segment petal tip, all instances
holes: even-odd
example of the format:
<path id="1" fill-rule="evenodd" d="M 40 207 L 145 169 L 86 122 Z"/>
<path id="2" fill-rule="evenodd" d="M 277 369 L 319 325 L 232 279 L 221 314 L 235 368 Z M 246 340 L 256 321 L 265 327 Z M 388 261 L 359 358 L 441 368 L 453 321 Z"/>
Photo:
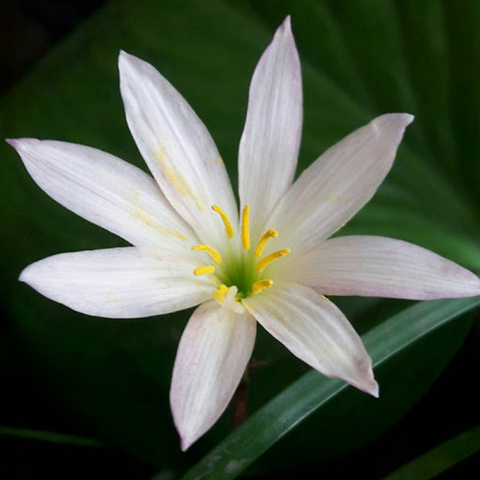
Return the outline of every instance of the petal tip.
<path id="1" fill-rule="evenodd" d="M 34 146 L 42 142 L 41 140 L 34 138 L 25 137 L 23 138 L 9 139 L 5 139 L 6 143 L 8 144 L 18 152 L 19 152 L 29 147 Z"/>
<path id="2" fill-rule="evenodd" d="M 367 392 L 375 398 L 379 398 L 379 385 L 377 381 L 373 380 L 372 380 L 369 391 Z"/>
<path id="3" fill-rule="evenodd" d="M 5 139 L 5 142 L 9 145 L 15 149 L 17 149 L 17 146 L 19 142 L 18 139 L 13 139 L 7 138 L 9 139 Z"/>
<path id="4" fill-rule="evenodd" d="M 121 71 L 123 64 L 124 64 L 128 62 L 131 56 L 130 54 L 129 54 L 125 51 L 121 49 L 119 52 L 118 59 L 118 65 Z"/>
<path id="5" fill-rule="evenodd" d="M 126 72 L 125 71 L 129 68 L 133 68 L 138 65 L 139 61 L 141 60 L 137 57 L 129 53 L 124 50 L 120 50 L 119 52 L 118 59 L 118 67 L 121 74 Z"/>
<path id="6" fill-rule="evenodd" d="M 180 447 L 182 452 L 184 452 L 190 448 L 190 446 L 195 442 L 183 437 L 181 437 L 180 440 Z"/>
<path id="7" fill-rule="evenodd" d="M 120 49 L 118 57 L 119 59 L 119 61 L 127 60 L 132 56 L 129 53 L 122 49 Z"/>
<path id="8" fill-rule="evenodd" d="M 26 275 L 25 273 L 26 269 L 25 269 L 19 274 L 18 279 L 18 281 L 25 283 L 27 283 L 26 279 Z"/>
<path id="9" fill-rule="evenodd" d="M 451 283 L 456 286 L 457 291 L 455 297 L 471 297 L 480 295 L 480 278 L 474 273 L 467 269 L 455 264 L 454 266 L 456 267 L 457 273 L 456 277 L 452 277 Z M 454 298 L 453 296 L 450 298 Z"/>
<path id="10" fill-rule="evenodd" d="M 386 146 L 388 145 L 396 150 L 402 139 L 406 128 L 413 120 L 415 116 L 405 113 L 388 113 L 375 118 L 369 123 L 375 135 L 382 139 L 382 144 Z"/>
<path id="11" fill-rule="evenodd" d="M 287 16 L 280 26 L 281 29 L 285 32 L 291 33 L 291 17 L 292 16 L 288 15 Z"/>
<path id="12" fill-rule="evenodd" d="M 174 424 L 180 438 L 180 447 L 182 452 L 186 451 L 202 436 L 204 432 L 199 434 L 193 430 L 189 429 L 187 425 L 182 426 L 177 423 L 175 415 L 173 408 L 172 407 L 172 411 L 174 422 Z"/>
<path id="13" fill-rule="evenodd" d="M 18 281 L 31 285 L 31 280 L 32 280 L 31 276 L 32 270 L 32 265 L 34 265 L 35 264 L 31 264 L 23 269 L 20 273 L 18 277 Z"/>
<path id="14" fill-rule="evenodd" d="M 39 140 L 32 138 L 18 138 L 12 139 L 8 138 L 10 139 L 5 139 L 6 143 L 8 144 L 17 151 L 21 150 L 22 148 L 23 147 L 30 143 L 30 144 Z"/>
<path id="15" fill-rule="evenodd" d="M 406 113 L 387 113 L 375 118 L 372 122 L 372 124 L 378 127 L 385 127 L 389 126 L 398 127 L 404 129 L 411 123 L 412 123 L 415 117 L 413 115 Z"/>
<path id="16" fill-rule="evenodd" d="M 469 271 L 467 271 L 469 275 L 466 279 L 465 285 L 462 293 L 464 297 L 468 297 L 479 296 L 480 294 L 480 278 L 478 277 L 473 273 Z"/>
<path id="17" fill-rule="evenodd" d="M 295 42 L 292 30 L 291 18 L 289 14 L 275 32 L 273 43 L 279 42 L 284 43 L 285 47 L 291 46 L 295 46 Z M 296 52 L 296 46 L 295 49 Z"/>
<path id="18" fill-rule="evenodd" d="M 375 398 L 379 398 L 379 385 L 377 381 L 373 378 L 373 373 L 372 376 L 365 381 L 365 382 L 358 386 L 359 389 Z"/>
<path id="19" fill-rule="evenodd" d="M 379 387 L 378 383 L 375 379 L 371 365 L 371 361 L 370 361 L 364 363 L 359 373 L 359 377 L 357 381 L 354 385 L 355 386 L 362 391 L 376 398 L 379 398 Z"/>
<path id="20" fill-rule="evenodd" d="M 399 118 L 404 127 L 406 127 L 412 123 L 414 121 L 415 117 L 414 115 L 406 113 L 398 113 L 400 114 L 396 114 Z"/>

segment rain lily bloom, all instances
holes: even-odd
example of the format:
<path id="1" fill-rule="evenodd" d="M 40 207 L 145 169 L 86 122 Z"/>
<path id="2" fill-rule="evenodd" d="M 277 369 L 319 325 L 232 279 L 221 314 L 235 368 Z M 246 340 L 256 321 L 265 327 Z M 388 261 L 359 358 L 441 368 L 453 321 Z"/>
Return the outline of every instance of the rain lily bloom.
<path id="1" fill-rule="evenodd" d="M 119 58 L 121 88 L 129 129 L 154 178 L 135 167 L 107 153 L 86 146 L 27 138 L 8 141 L 18 152 L 35 182 L 51 197 L 80 216 L 122 237 L 133 246 L 55 255 L 28 266 L 19 277 L 42 294 L 77 311 L 91 315 L 114 318 L 144 317 L 172 312 L 198 305 L 182 334 L 175 362 L 170 397 L 174 420 L 184 450 L 206 432 L 225 410 L 248 364 L 254 345 L 257 322 L 302 360 L 326 376 L 341 379 L 376 397 L 379 389 L 373 375 L 371 361 L 357 333 L 339 309 L 323 295 L 354 295 L 416 299 L 480 295 L 480 280 L 470 272 L 432 252 L 405 242 L 383 237 L 359 236 L 329 237 L 369 201 L 389 171 L 406 127 L 414 118 L 408 114 L 386 114 L 359 128 L 321 155 L 294 183 L 302 126 L 302 91 L 299 59 L 287 17 L 258 63 L 251 83 L 246 122 L 239 149 L 239 209 L 223 162 L 209 133 L 186 101 L 151 65 L 122 51 Z"/>

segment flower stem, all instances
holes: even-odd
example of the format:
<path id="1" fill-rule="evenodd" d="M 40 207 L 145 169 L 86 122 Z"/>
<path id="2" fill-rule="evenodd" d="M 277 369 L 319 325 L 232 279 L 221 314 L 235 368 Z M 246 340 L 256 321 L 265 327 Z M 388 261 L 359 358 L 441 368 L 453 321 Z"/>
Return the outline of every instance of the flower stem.
<path id="1" fill-rule="evenodd" d="M 247 416 L 248 394 L 248 387 L 249 379 L 251 372 L 251 365 L 252 361 L 250 361 L 240 382 L 237 388 L 233 397 L 233 405 L 232 426 L 232 430 L 236 429 L 240 425 L 244 422 Z"/>
<path id="2" fill-rule="evenodd" d="M 253 359 L 250 359 L 243 376 L 234 394 L 232 401 L 233 405 L 232 424 L 232 430 L 236 429 L 239 426 L 245 421 L 247 417 L 248 395 L 248 388 L 251 377 L 256 368 L 263 367 L 269 364 L 269 361 L 261 361 Z"/>

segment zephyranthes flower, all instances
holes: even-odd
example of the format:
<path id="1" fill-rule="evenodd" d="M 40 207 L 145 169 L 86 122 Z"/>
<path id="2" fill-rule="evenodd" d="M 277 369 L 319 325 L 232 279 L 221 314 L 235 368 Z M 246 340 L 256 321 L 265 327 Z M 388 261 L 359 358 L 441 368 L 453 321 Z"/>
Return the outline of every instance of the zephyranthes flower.
<path id="1" fill-rule="evenodd" d="M 324 152 L 293 184 L 302 128 L 302 91 L 299 59 L 287 18 L 261 58 L 252 79 L 246 122 L 239 149 L 239 211 L 223 161 L 208 131 L 180 94 L 149 64 L 122 51 L 119 58 L 121 89 L 129 128 L 154 178 L 120 159 L 93 148 L 54 141 L 30 139 L 11 140 L 34 180 L 55 200 L 86 219 L 122 237 L 133 246 L 55 255 L 28 266 L 19 278 L 44 295 L 79 312 L 106 317 L 129 318 L 163 314 L 198 305 L 181 338 L 174 367 L 170 399 L 175 424 L 181 436 L 182 449 L 186 449 L 214 424 L 229 402 L 248 364 L 254 344 L 257 321 L 298 357 L 326 376 L 342 379 L 371 395 L 379 396 L 370 361 L 360 339 L 341 311 L 323 295 L 355 295 L 417 299 L 480 295 L 480 281 L 475 275 L 434 253 L 402 241 L 382 237 L 356 236 L 328 238 L 370 200 L 390 169 L 405 129 L 414 118 L 407 114 L 383 114 Z"/>

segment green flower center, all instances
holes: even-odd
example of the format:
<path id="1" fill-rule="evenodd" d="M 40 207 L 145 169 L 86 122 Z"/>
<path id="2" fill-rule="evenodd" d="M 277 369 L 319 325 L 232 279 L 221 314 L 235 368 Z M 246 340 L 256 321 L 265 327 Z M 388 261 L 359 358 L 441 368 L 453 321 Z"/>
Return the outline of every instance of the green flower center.
<path id="1" fill-rule="evenodd" d="M 250 237 L 249 216 L 250 208 L 247 204 L 242 211 L 241 236 L 243 248 L 238 258 L 232 256 L 224 263 L 219 251 L 208 245 L 196 245 L 191 249 L 202 251 L 208 254 L 216 265 L 209 265 L 197 267 L 193 272 L 195 276 L 215 274 L 219 284 L 217 289 L 214 293 L 214 297 L 220 304 L 224 303 L 231 288 L 235 287 L 237 291 L 235 297 L 237 301 L 259 292 L 273 285 L 273 280 L 262 276 L 262 272 L 271 262 L 284 256 L 290 252 L 289 248 L 282 249 L 260 258 L 269 239 L 278 237 L 278 232 L 272 229 L 267 230 L 260 239 L 254 251 L 251 250 Z M 229 239 L 233 238 L 234 230 L 226 213 L 219 207 L 215 205 L 211 209 L 219 214 L 225 226 L 226 234 Z"/>

